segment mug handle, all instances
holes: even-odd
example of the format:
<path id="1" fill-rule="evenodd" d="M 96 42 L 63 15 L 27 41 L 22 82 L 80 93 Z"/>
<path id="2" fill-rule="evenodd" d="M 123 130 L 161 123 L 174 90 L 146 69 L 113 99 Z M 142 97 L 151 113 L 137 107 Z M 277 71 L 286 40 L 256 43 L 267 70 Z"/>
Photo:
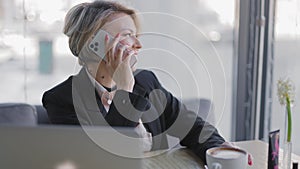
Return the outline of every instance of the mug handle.
<path id="1" fill-rule="evenodd" d="M 212 169 L 222 169 L 222 167 L 220 163 L 212 163 Z"/>

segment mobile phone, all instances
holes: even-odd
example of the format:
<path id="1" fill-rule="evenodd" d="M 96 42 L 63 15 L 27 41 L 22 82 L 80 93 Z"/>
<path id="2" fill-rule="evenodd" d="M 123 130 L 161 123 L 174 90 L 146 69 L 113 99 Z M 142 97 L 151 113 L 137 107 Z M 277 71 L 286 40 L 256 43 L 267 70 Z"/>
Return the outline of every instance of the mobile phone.
<path id="1" fill-rule="evenodd" d="M 108 35 L 110 40 L 112 40 L 114 37 L 109 33 L 101 29 L 97 32 L 97 33 L 93 38 L 89 44 L 88 46 L 91 51 L 102 59 L 106 61 L 105 54 L 106 56 L 105 45 L 105 36 Z M 131 56 L 130 65 L 131 67 L 135 65 L 137 61 L 137 59 L 135 55 L 133 55 Z"/>
<path id="2" fill-rule="evenodd" d="M 89 49 L 95 54 L 99 57 L 104 60 L 106 60 L 105 55 L 106 55 L 105 46 L 105 36 L 108 35 L 110 40 L 113 39 L 112 35 L 111 35 L 107 32 L 101 29 L 100 29 L 88 45 Z"/>

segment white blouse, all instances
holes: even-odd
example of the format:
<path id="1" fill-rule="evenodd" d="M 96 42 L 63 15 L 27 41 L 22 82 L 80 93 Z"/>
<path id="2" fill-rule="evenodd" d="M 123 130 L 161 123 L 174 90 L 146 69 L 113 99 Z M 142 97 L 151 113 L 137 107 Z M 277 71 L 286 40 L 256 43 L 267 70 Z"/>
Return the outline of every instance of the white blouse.
<path id="1" fill-rule="evenodd" d="M 145 152 L 150 151 L 152 147 L 152 134 L 146 131 L 146 130 L 143 124 L 141 119 L 139 119 L 139 124 L 135 129 L 139 136 L 141 137 L 142 141 L 142 150 Z M 96 89 L 98 93 L 102 93 L 106 91 L 107 91 L 103 86 L 94 79 L 87 69 L 85 69 L 89 78 Z M 110 106 L 104 106 L 104 107 L 108 113 Z"/>

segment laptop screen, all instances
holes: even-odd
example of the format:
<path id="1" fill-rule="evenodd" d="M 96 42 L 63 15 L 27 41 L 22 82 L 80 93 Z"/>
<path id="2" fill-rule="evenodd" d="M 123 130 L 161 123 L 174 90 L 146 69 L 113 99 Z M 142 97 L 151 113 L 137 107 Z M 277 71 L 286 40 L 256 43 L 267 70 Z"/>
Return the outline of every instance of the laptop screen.
<path id="1" fill-rule="evenodd" d="M 36 127 L 0 126 L 1 139 L 0 140 L 0 168 L 13 169 L 17 168 L 30 169 L 84 169 L 107 168 L 128 168 L 135 169 L 142 168 L 142 152 L 140 146 L 140 142 L 135 131 L 131 128 L 121 128 L 81 126 L 52 126 L 48 126 Z"/>

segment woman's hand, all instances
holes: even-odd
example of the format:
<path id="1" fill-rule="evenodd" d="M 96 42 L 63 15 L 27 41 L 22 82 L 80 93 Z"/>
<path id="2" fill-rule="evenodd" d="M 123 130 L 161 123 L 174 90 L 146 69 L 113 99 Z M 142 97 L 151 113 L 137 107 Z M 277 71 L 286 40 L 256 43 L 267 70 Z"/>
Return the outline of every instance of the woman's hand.
<path id="1" fill-rule="evenodd" d="M 128 46 L 124 45 L 120 43 L 120 34 L 117 34 L 114 39 L 110 42 L 109 38 L 106 34 L 105 40 L 106 50 L 106 68 L 108 71 L 111 77 L 117 85 L 117 89 L 126 90 L 124 91 L 132 92 L 135 81 L 134 78 L 130 64 L 130 60 L 131 56 L 135 53 L 132 51 L 127 51 Z"/>

